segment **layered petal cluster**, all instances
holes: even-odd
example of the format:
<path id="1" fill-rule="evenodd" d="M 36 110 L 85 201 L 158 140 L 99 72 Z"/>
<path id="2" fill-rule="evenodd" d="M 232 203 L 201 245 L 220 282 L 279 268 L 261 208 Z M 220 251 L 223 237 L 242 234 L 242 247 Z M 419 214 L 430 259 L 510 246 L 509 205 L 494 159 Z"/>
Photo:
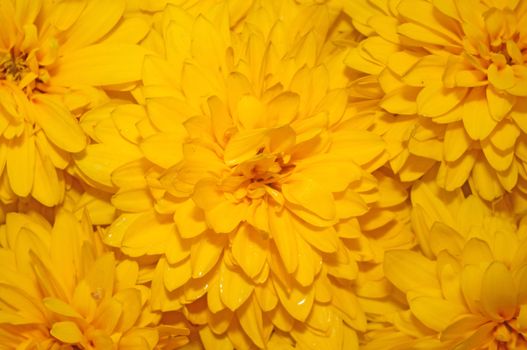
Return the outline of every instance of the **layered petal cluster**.
<path id="1" fill-rule="evenodd" d="M 156 259 L 152 280 L 152 305 L 156 310 L 183 310 L 188 320 L 197 325 L 204 347 L 212 349 L 227 345 L 239 348 L 264 348 L 288 332 L 296 344 L 357 348 L 354 329 L 363 330 L 366 322 L 352 287 L 358 272 L 357 260 L 382 261 L 382 247 L 361 257 L 361 224 L 373 232 L 384 226 L 400 248 L 408 241 L 392 235 L 400 231 L 388 223 L 398 221 L 388 208 L 407 210 L 406 192 L 383 175 L 370 175 L 386 161 L 382 139 L 367 130 L 372 124 L 357 116 L 348 101 L 346 68 L 343 63 L 348 48 L 340 43 L 347 33 L 331 29 L 345 27 L 328 5 L 300 5 L 292 1 L 254 3 L 241 23 L 232 23 L 227 5 L 211 6 L 196 16 L 181 6 L 169 5 L 159 17 L 145 45 L 159 54 L 145 57 L 142 95 L 146 106 L 114 103 L 91 111 L 82 120 L 83 129 L 97 142 L 86 149 L 92 156 L 76 162 L 86 180 L 116 192 L 111 203 L 124 213 L 105 231 L 105 243 L 118 247 L 129 256 Z M 96 153 L 107 159 L 99 168 Z M 368 216 L 370 206 L 378 213 Z M 379 182 L 387 192 L 379 191 Z"/>
<path id="2" fill-rule="evenodd" d="M 525 185 L 525 108 L 527 92 L 527 68 L 525 64 L 527 43 L 526 23 L 527 19 L 527 2 L 521 1 L 449 1 L 408 0 L 375 2 L 367 0 L 348 2 L 347 8 L 355 26 L 366 36 L 347 58 L 348 65 L 377 79 L 383 92 L 377 105 L 396 117 L 382 119 L 380 123 L 391 129 L 389 137 L 407 148 L 393 153 L 395 172 L 417 163 L 418 176 L 435 166 L 438 184 L 449 191 L 459 188 L 469 179 L 473 190 L 486 200 L 493 200 L 517 188 L 515 195 L 523 198 Z"/>
<path id="3" fill-rule="evenodd" d="M 147 17 L 136 11 L 124 0 L 118 0 L 109 2 L 96 0 L 72 1 L 31 0 L 5 0 L 0 6 L 1 35 L 0 33 L 0 195 L 2 202 L 12 201 L 16 198 L 32 197 L 47 206 L 59 204 L 64 198 L 64 172 L 71 162 L 71 155 L 83 151 L 87 143 L 87 138 L 78 125 L 77 118 L 84 110 L 107 100 L 113 91 L 128 90 L 140 79 L 145 50 L 135 44 L 147 34 L 150 25 Z"/>
<path id="4" fill-rule="evenodd" d="M 387 318 L 393 326 L 374 332 L 365 349 L 406 349 L 411 348 L 434 349 L 522 349 L 527 347 L 527 240 L 525 218 L 516 218 L 507 207 L 490 207 L 473 194 L 466 199 L 460 191 L 447 193 L 423 182 L 413 188 L 412 195 L 414 206 L 412 218 L 414 229 L 420 240 L 421 251 L 403 250 L 392 250 L 385 255 L 384 274 L 405 297 L 408 304 L 407 310 L 396 313 Z"/>
<path id="5" fill-rule="evenodd" d="M 6 223 L 0 227 L 0 257 L 2 264 L 0 275 L 0 340 L 2 349 L 173 349 L 186 343 L 188 331 L 185 327 L 159 325 L 160 315 L 152 312 L 148 301 L 150 293 L 149 288 L 138 284 L 138 265 L 133 261 L 124 259 L 116 260 L 114 253 L 105 249 L 86 218 L 80 222 L 68 211 L 58 210 L 53 226 L 41 216 L 34 214 L 7 213 Z"/>

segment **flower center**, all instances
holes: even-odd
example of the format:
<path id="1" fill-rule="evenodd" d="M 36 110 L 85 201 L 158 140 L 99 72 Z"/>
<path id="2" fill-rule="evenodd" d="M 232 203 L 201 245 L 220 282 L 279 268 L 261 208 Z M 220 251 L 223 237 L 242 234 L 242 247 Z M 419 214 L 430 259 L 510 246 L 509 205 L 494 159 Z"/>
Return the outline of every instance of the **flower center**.
<path id="1" fill-rule="evenodd" d="M 0 80 L 6 80 L 18 83 L 27 72 L 29 72 L 29 69 L 26 63 L 27 54 L 17 55 L 10 53 L 0 55 Z"/>
<path id="2" fill-rule="evenodd" d="M 263 148 L 254 158 L 244 162 L 232 168 L 231 174 L 224 179 L 221 186 L 223 189 L 235 194 L 238 199 L 246 197 L 253 199 L 260 198 L 272 191 L 274 193 L 281 190 L 281 186 L 285 179 L 291 174 L 295 167 L 290 161 L 289 155 L 263 153 Z"/>
<path id="3" fill-rule="evenodd" d="M 34 54 L 29 54 L 22 52 L 16 52 L 12 50 L 8 53 L 0 53 L 0 83 L 5 82 L 11 83 L 17 86 L 25 92 L 28 96 L 35 90 L 42 91 L 45 89 L 44 85 L 49 77 L 47 70 L 40 66 Z"/>

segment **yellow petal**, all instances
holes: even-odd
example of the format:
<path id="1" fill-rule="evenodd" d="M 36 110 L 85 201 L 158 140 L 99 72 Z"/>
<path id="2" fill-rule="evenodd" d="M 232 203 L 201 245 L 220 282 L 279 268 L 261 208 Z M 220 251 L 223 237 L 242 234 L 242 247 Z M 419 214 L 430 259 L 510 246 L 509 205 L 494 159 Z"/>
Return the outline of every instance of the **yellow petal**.
<path id="1" fill-rule="evenodd" d="M 303 207 L 317 215 L 325 219 L 333 219 L 336 214 L 336 209 L 333 197 L 330 192 L 323 189 L 311 179 L 305 178 L 292 181 L 282 185 L 282 192 L 284 196 L 288 201 Z"/>
<path id="2" fill-rule="evenodd" d="M 119 292 L 114 295 L 114 299 L 119 302 L 123 305 L 126 305 L 122 309 L 121 317 L 116 327 L 116 331 L 126 331 L 133 327 L 136 322 L 141 315 L 142 308 L 141 293 L 138 289 L 133 288 L 129 288 Z"/>
<path id="3" fill-rule="evenodd" d="M 464 265 L 470 264 L 479 265 L 489 263 L 494 260 L 494 257 L 487 242 L 477 238 L 471 238 L 465 245 L 463 249 L 462 256 L 462 260 Z"/>
<path id="4" fill-rule="evenodd" d="M 56 314 L 67 317 L 79 318 L 81 320 L 82 316 L 68 304 L 61 300 L 54 298 L 46 298 L 42 300 L 44 304 L 48 309 Z"/>
<path id="5" fill-rule="evenodd" d="M 459 123 L 452 123 L 447 125 L 447 127 L 444 138 L 443 147 L 443 152 L 446 161 L 455 161 L 467 151 L 471 143 L 471 139 L 470 138 L 465 131 L 463 124 L 458 122 Z"/>
<path id="6" fill-rule="evenodd" d="M 421 90 L 420 88 L 416 88 L 404 87 L 399 90 L 395 90 L 386 94 L 381 101 L 379 105 L 383 108 L 389 112 L 396 114 L 411 115 L 417 113 L 418 108 L 416 101 L 418 95 Z"/>
<path id="7" fill-rule="evenodd" d="M 472 177 L 474 184 L 474 186 L 478 193 L 483 199 L 488 200 L 492 200 L 502 195 L 504 191 L 499 182 L 495 173 L 495 172 L 485 160 L 477 160 L 474 166 L 473 171 Z"/>
<path id="8" fill-rule="evenodd" d="M 248 160 L 255 156 L 261 148 L 266 146 L 268 134 L 266 129 L 253 129 L 251 130 L 244 130 L 237 133 L 231 138 L 225 148 L 224 155 L 225 163 L 230 166 L 238 164 Z"/>
<path id="9" fill-rule="evenodd" d="M 127 164 L 121 166 L 114 170 L 111 174 L 111 179 L 110 183 L 114 183 L 117 187 L 125 189 L 130 188 L 140 188 L 147 187 L 146 179 L 144 175 L 149 167 L 149 163 L 146 159 L 142 158 L 135 161 L 128 162 Z"/>
<path id="10" fill-rule="evenodd" d="M 29 24 L 33 22 L 41 9 L 42 4 L 41 0 L 34 1 L 30 0 L 24 0 L 15 2 L 15 16 L 19 24 Z"/>
<path id="11" fill-rule="evenodd" d="M 237 112 L 239 121 L 246 130 L 261 128 L 266 126 L 265 114 L 265 110 L 264 106 L 260 100 L 250 95 L 246 95 L 239 100 L 237 104 Z"/>
<path id="12" fill-rule="evenodd" d="M 353 325 L 357 329 L 362 331 L 366 329 L 366 320 L 363 308 L 359 302 L 359 299 L 351 291 L 347 289 L 337 285 L 333 285 L 331 289 L 333 296 L 333 302 L 336 308 L 342 312 L 342 316 L 346 323 Z"/>
<path id="13" fill-rule="evenodd" d="M 507 93 L 502 92 L 497 90 L 492 85 L 488 85 L 486 91 L 486 95 L 488 102 L 489 110 L 492 117 L 497 121 L 501 121 L 508 113 L 512 108 L 515 102 L 515 97 Z"/>
<path id="14" fill-rule="evenodd" d="M 251 298 L 243 305 L 236 311 L 238 317 L 241 325 L 243 329 L 246 333 L 249 336 L 256 346 L 263 348 L 265 347 L 266 338 L 264 333 L 262 316 L 262 311 L 259 306 L 255 298 L 256 297 Z"/>
<path id="15" fill-rule="evenodd" d="M 420 41 L 429 44 L 445 46 L 449 47 L 456 46 L 460 46 L 455 42 L 460 40 L 459 39 L 455 40 L 449 38 L 441 32 L 437 32 L 415 23 L 404 23 L 398 26 L 398 32 L 402 35 L 414 40 Z"/>
<path id="16" fill-rule="evenodd" d="M 346 190 L 351 182 L 359 180 L 362 176 L 361 168 L 346 158 L 336 158 L 326 154 L 322 155 L 312 156 L 306 159 L 297 162 L 295 170 L 301 180 L 303 178 L 308 178 L 313 181 L 324 185 L 326 189 L 332 192 L 341 192 Z M 351 136 L 351 140 L 343 140 L 338 135 L 332 152 L 340 152 L 348 154 L 350 149 L 353 149 L 358 146 L 365 146 L 368 148 L 378 148 L 377 140 L 374 135 L 372 143 L 371 133 L 363 133 L 359 131 L 358 133 L 350 132 Z M 358 150 L 357 160 L 361 155 L 365 155 L 372 151 L 362 152 Z M 292 177 L 297 176 L 294 173 Z"/>
<path id="17" fill-rule="evenodd" d="M 138 80 L 141 78 L 143 58 L 145 54 L 145 50 L 138 46 L 126 44 L 95 44 L 66 54 L 57 60 L 57 67 L 50 80 L 50 84 L 57 86 L 72 86 L 87 85 L 91 86 L 112 85 L 121 84 Z"/>
<path id="18" fill-rule="evenodd" d="M 488 79 L 491 84 L 498 89 L 502 90 L 512 88 L 516 83 L 516 79 L 514 75 L 514 72 L 511 66 L 506 65 L 502 68 L 498 68 L 496 64 L 492 63 L 489 67 L 487 71 Z"/>
<path id="19" fill-rule="evenodd" d="M 463 99 L 466 96 L 468 89 L 464 88 L 446 88 L 439 84 L 435 85 L 429 85 L 424 87 L 417 96 L 417 112 L 421 115 L 429 117 L 436 117 L 448 112 L 458 105 Z"/>
<path id="20" fill-rule="evenodd" d="M 76 324 L 70 321 L 65 321 L 59 322 L 54 323 L 50 331 L 51 335 L 62 342 L 69 344 L 74 344 L 79 343 L 84 341 L 84 337 L 79 329 Z"/>
<path id="21" fill-rule="evenodd" d="M 516 312 L 517 291 L 513 279 L 512 274 L 504 264 L 500 262 L 492 262 L 483 275 L 481 290 L 481 301 L 483 308 L 491 318 L 497 321 L 508 320 L 512 318 Z M 496 288 L 496 286 L 500 286 L 500 288 Z"/>
<path id="22" fill-rule="evenodd" d="M 174 221 L 178 230 L 178 232 L 182 238 L 192 238 L 197 236 L 204 232 L 207 228 L 203 211 L 197 207 L 191 199 L 187 199 L 178 205 L 174 213 Z"/>
<path id="23" fill-rule="evenodd" d="M 54 144 L 60 148 L 70 152 L 80 152 L 86 145 L 86 138 L 74 116 L 62 105 L 45 95 L 37 95 L 33 100 L 33 106 L 35 110 L 34 115 L 35 120 L 44 131 L 46 135 Z"/>
<path id="24" fill-rule="evenodd" d="M 466 312 L 463 307 L 452 302 L 439 298 L 423 296 L 418 296 L 409 300 L 410 308 L 415 316 L 428 327 L 438 332 L 442 331 L 455 320 L 454 319 L 462 315 Z"/>
<path id="25" fill-rule="evenodd" d="M 140 147 L 147 159 L 164 168 L 168 168 L 177 164 L 183 157 L 183 142 L 186 136 L 186 131 L 182 128 L 179 133 L 158 133 L 147 138 L 141 142 Z M 170 150 L 169 152 L 161 151 L 163 150 Z"/>
<path id="26" fill-rule="evenodd" d="M 370 74 L 376 75 L 382 72 L 383 66 L 380 62 L 377 62 L 372 59 L 359 48 L 352 48 L 349 52 L 345 59 L 345 63 L 350 67 L 365 73 Z"/>
<path id="27" fill-rule="evenodd" d="M 359 165 L 364 165 L 381 155 L 385 149 L 384 143 L 380 137 L 371 132 L 360 130 L 353 130 L 346 125 L 346 123 L 340 123 L 341 131 L 337 130 L 333 133 L 331 153 L 337 155 L 337 154 L 348 157 Z M 357 151 L 350 154 L 349 149 L 353 149 Z M 337 159 L 333 161 L 337 164 Z M 341 168 L 346 165 L 340 165 Z"/>
<path id="28" fill-rule="evenodd" d="M 478 156 L 475 151 L 467 153 L 456 161 L 452 162 L 442 163 L 439 170 L 437 177 L 438 179 L 438 183 L 443 183 L 440 181 L 445 181 L 442 185 L 446 190 L 451 191 L 462 187 L 469 177 Z M 444 176 L 444 180 L 440 179 Z"/>
<path id="29" fill-rule="evenodd" d="M 479 315 L 469 315 L 458 318 L 459 319 L 452 323 L 442 331 L 441 336 L 441 340 L 446 340 L 464 338 L 468 338 L 467 334 L 469 334 L 480 327 L 484 324 L 488 322 L 485 318 Z"/>
<path id="30" fill-rule="evenodd" d="M 298 261 L 299 261 L 297 269 L 294 274 L 294 277 L 299 284 L 304 287 L 311 286 L 313 283 L 315 275 L 318 273 L 322 260 L 304 240 L 300 239 L 297 241 L 299 256 Z"/>
<path id="31" fill-rule="evenodd" d="M 263 311 L 267 312 L 274 309 L 278 303 L 278 299 L 275 292 L 274 287 L 269 279 L 261 285 L 255 285 L 255 295 L 260 306 Z"/>
<path id="32" fill-rule="evenodd" d="M 392 250 L 385 253 L 384 266 L 385 276 L 398 288 L 404 292 L 422 290 L 430 295 L 437 294 L 439 285 L 435 269 L 435 264 L 420 254 L 411 251 L 397 250 Z"/>
<path id="33" fill-rule="evenodd" d="M 190 105 L 189 107 L 183 100 L 170 97 L 159 97 L 147 100 L 147 106 L 148 116 L 154 126 L 160 130 L 169 134 L 184 135 L 185 133 L 183 124 L 187 119 L 195 114 Z"/>
<path id="34" fill-rule="evenodd" d="M 119 191 L 112 197 L 111 202 L 115 207 L 121 210 L 129 212 L 142 212 L 147 211 L 153 208 L 154 204 L 154 200 L 151 195 L 150 191 L 146 189 L 139 189 L 135 190 L 131 190 Z"/>
<path id="35" fill-rule="evenodd" d="M 429 239 L 432 250 L 437 257 L 442 250 L 447 250 L 451 254 L 455 255 L 459 255 L 463 246 L 464 240 L 462 236 L 456 231 L 443 223 L 439 222 L 435 222 L 430 230 Z"/>
<path id="36" fill-rule="evenodd" d="M 200 340 L 203 342 L 205 349 L 229 350 L 233 350 L 234 348 L 232 343 L 226 335 L 217 335 L 213 333 L 209 327 L 203 327 L 199 329 Z"/>
<path id="37" fill-rule="evenodd" d="M 510 122 L 501 122 L 495 129 L 493 133 L 489 137 L 490 141 L 498 150 L 505 151 L 510 151 L 515 145 L 518 138 L 520 134 L 520 130 L 517 126 Z"/>
<path id="38" fill-rule="evenodd" d="M 120 291 L 129 288 L 134 288 L 137 282 L 139 269 L 138 265 L 135 261 L 127 260 L 122 260 L 117 266 L 115 272 L 115 290 Z"/>
<path id="39" fill-rule="evenodd" d="M 109 4 L 102 0 L 96 0 L 88 2 L 80 15 L 66 33 L 66 41 L 63 45 L 63 50 L 74 50 L 92 44 L 105 35 L 110 31 L 121 17 L 125 8 L 125 0 L 118 0 Z"/>
<path id="40" fill-rule="evenodd" d="M 79 153 L 74 156 L 75 162 L 81 171 L 89 178 L 101 184 L 110 188 L 114 188 L 112 181 L 112 172 L 121 166 L 127 163 L 138 159 L 142 156 L 140 152 L 122 148 L 116 149 L 113 145 L 103 144 L 92 144 L 87 146 L 84 152 Z"/>
<path id="41" fill-rule="evenodd" d="M 51 161 L 47 156 L 43 156 L 40 150 L 37 148 L 35 163 L 35 176 L 32 191 L 32 196 L 44 205 L 51 207 L 58 204 L 64 196 L 63 183 L 59 182 L 62 177 L 58 177 L 57 170 L 53 165 Z"/>
<path id="42" fill-rule="evenodd" d="M 294 220 L 293 224 L 296 230 L 301 237 L 314 248 L 323 252 L 328 253 L 333 253 L 337 251 L 338 247 L 338 238 L 337 233 L 333 227 L 329 227 L 321 228 L 313 226 L 305 222 L 298 220 Z"/>
<path id="43" fill-rule="evenodd" d="M 244 271 L 249 277 L 254 278 L 262 270 L 267 258 L 267 249 L 268 241 L 263 234 L 256 230 L 251 225 L 242 225 L 239 230 L 238 229 L 232 242 L 232 246 L 231 248 L 233 256 Z M 248 251 L 252 253 L 247 254 Z"/>
<path id="44" fill-rule="evenodd" d="M 4 3 L 2 7 L 0 7 L 0 21 L 4 24 L 1 26 L 5 29 L 1 31 L 0 36 L 0 42 L 3 48 L 12 48 L 15 42 L 16 38 L 16 30 L 17 26 L 15 23 L 15 9 L 12 2 Z"/>
<path id="45" fill-rule="evenodd" d="M 175 234 L 174 225 L 170 219 L 171 218 L 157 216 L 153 213 L 145 213 L 136 219 L 128 228 L 122 240 L 122 251 L 131 256 L 139 256 L 145 254 L 162 254 L 167 250 L 166 243 Z"/>
<path id="46" fill-rule="evenodd" d="M 185 261 L 180 262 L 175 265 L 168 264 L 165 268 L 164 273 L 164 285 L 168 291 L 173 291 L 178 288 L 182 286 L 190 280 L 192 274 L 192 270 L 191 265 L 187 260 L 183 260 Z"/>
<path id="47" fill-rule="evenodd" d="M 192 274 L 192 278 L 200 278 L 207 274 L 217 263 L 224 249 L 226 238 L 222 235 L 214 233 L 210 232 L 206 236 L 201 238 L 198 243 L 192 246 L 190 256 L 191 260 Z"/>
<path id="48" fill-rule="evenodd" d="M 36 301 L 32 296 L 28 295 L 26 291 L 24 291 L 17 287 L 2 283 L 0 286 L 0 292 L 7 307 L 12 309 L 17 310 L 17 315 L 32 323 L 40 323 L 44 322 L 44 315 L 45 309 L 42 308 L 41 304 Z"/>
<path id="49" fill-rule="evenodd" d="M 514 87 L 510 88 L 506 91 L 515 96 L 527 96 L 527 83 L 525 78 L 527 77 L 527 70 L 525 66 L 521 65 L 516 65 L 512 67 L 516 77 L 516 81 Z"/>
<path id="50" fill-rule="evenodd" d="M 27 130 L 19 137 L 14 139 L 9 142 L 9 149 L 7 153 L 7 174 L 12 191 L 19 196 L 24 197 L 28 195 L 32 188 L 34 179 L 35 157 L 35 147 L 34 138 L 28 134 Z"/>
<path id="51" fill-rule="evenodd" d="M 247 279 L 239 269 L 236 271 L 232 270 L 223 263 L 222 262 L 220 269 L 220 281 L 219 279 L 220 295 L 221 299 L 228 308 L 233 311 L 237 309 L 249 298 L 253 291 L 254 287 L 251 281 Z"/>
<path id="52" fill-rule="evenodd" d="M 487 137 L 495 127 L 497 123 L 491 116 L 489 110 L 487 100 L 485 94 L 485 90 L 482 88 L 472 88 L 464 102 L 463 109 L 463 122 L 466 130 L 470 137 L 475 140 L 481 140 Z"/>
<path id="53" fill-rule="evenodd" d="M 295 271 L 298 265 L 298 252 L 296 232 L 291 221 L 290 214 L 283 210 L 278 213 L 273 212 L 274 208 L 270 208 L 269 217 L 270 234 L 277 248 L 285 268 L 290 273 Z M 287 232 L 287 234 L 283 233 Z"/>
<path id="54" fill-rule="evenodd" d="M 417 23 L 438 33 L 454 42 L 459 42 L 461 41 L 457 33 L 450 31 L 449 28 L 456 28 L 453 20 L 438 13 L 434 5 L 426 1 L 416 0 L 403 0 L 397 7 L 399 14 L 409 21 Z"/>
<path id="55" fill-rule="evenodd" d="M 495 148 L 488 139 L 481 142 L 482 149 L 486 159 L 487 159 L 489 165 L 494 169 L 498 171 L 505 171 L 510 167 L 515 155 L 511 149 L 503 151 Z"/>
<path id="56" fill-rule="evenodd" d="M 111 335 L 113 333 L 122 314 L 125 305 L 115 299 L 111 298 L 103 301 L 99 306 L 93 321 L 93 326 L 103 330 Z"/>
<path id="57" fill-rule="evenodd" d="M 248 206 L 244 203 L 238 204 L 231 203 L 227 200 L 220 203 L 212 209 L 206 211 L 205 214 L 208 224 L 216 233 L 228 233 L 235 229 L 238 225 L 246 219 Z"/>
<path id="58" fill-rule="evenodd" d="M 297 287 L 288 287 L 289 291 L 285 290 L 278 282 L 274 282 L 275 289 L 282 306 L 287 310 L 287 312 L 297 320 L 302 322 L 306 320 L 311 310 L 314 300 L 314 288 L 309 287 L 305 288 Z"/>
<path id="59" fill-rule="evenodd" d="M 146 36 L 150 28 L 149 24 L 147 20 L 138 16 L 139 17 L 133 17 L 123 18 L 120 24 L 103 40 L 107 43 L 111 42 L 120 43 L 127 43 L 132 44 L 137 43 Z"/>
<path id="60" fill-rule="evenodd" d="M 463 339 L 463 342 L 456 346 L 456 350 L 470 350 L 479 348 L 488 344 L 495 338 L 494 332 L 497 325 L 493 322 L 489 322 L 482 325 L 469 337 L 467 339 Z"/>
<path id="61" fill-rule="evenodd" d="M 437 55 L 429 55 L 422 58 L 410 68 L 410 70 L 404 74 L 403 81 L 409 85 L 414 86 L 432 87 L 442 83 L 443 76 L 447 62 L 447 58 Z"/>
<path id="62" fill-rule="evenodd" d="M 296 115 L 298 111 L 298 107 L 300 98 L 297 94 L 290 92 L 284 92 L 276 97 L 268 103 L 267 108 L 266 115 L 270 122 L 269 126 L 279 126 L 286 125 L 292 122 Z"/>

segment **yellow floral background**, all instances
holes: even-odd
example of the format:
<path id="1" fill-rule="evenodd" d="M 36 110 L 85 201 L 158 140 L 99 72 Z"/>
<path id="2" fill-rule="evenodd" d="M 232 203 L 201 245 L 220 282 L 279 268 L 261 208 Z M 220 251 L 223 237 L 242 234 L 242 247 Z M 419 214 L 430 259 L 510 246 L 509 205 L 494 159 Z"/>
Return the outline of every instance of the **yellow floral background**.
<path id="1" fill-rule="evenodd" d="M 527 0 L 0 0 L 0 350 L 199 350 L 269 349 L 274 350 L 490 350 L 527 349 Z"/>

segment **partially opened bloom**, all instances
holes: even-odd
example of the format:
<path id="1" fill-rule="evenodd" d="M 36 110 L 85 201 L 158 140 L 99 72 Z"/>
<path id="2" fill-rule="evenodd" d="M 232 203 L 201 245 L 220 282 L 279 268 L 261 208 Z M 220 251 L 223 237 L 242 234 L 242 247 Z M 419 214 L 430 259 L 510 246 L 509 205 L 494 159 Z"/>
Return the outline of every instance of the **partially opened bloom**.
<path id="1" fill-rule="evenodd" d="M 407 143 L 409 152 L 423 160 L 410 159 L 406 162 L 421 162 L 429 168 L 432 162 L 438 165 L 437 182 L 447 190 L 459 189 L 469 178 L 473 190 L 486 200 L 493 200 L 514 189 L 525 192 L 525 163 L 527 80 L 526 52 L 527 34 L 524 29 L 527 18 L 527 3 L 523 1 L 442 1 L 412 0 L 371 2 L 371 0 L 348 2 L 348 9 L 356 26 L 367 36 L 347 58 L 347 62 L 351 67 L 376 77 L 384 93 L 380 102 L 381 107 L 407 121 L 398 127 L 400 139 Z"/>
<path id="2" fill-rule="evenodd" d="M 519 220 L 505 207 L 491 208 L 473 194 L 466 199 L 459 190 L 450 193 L 446 193 L 424 183 L 418 183 L 411 194 L 414 206 L 413 227 L 420 240 L 421 251 L 393 250 L 386 254 L 384 266 L 385 275 L 405 296 L 410 309 L 389 317 L 392 327 L 383 332 L 379 330 L 366 349 L 406 349 L 410 348 L 455 349 L 527 349 L 527 234 L 525 217 Z"/>
<path id="3" fill-rule="evenodd" d="M 97 234 L 93 233 L 90 223 L 85 219 L 80 223 L 72 214 L 61 209 L 57 214 L 53 226 L 38 214 L 8 213 L 5 224 L 0 227 L 0 254 L 2 265 L 0 276 L 0 337 L 1 347 L 7 349 L 80 349 L 170 349 L 185 344 L 187 329 L 173 326 L 158 326 L 160 315 L 152 312 L 148 301 L 150 293 L 148 288 L 138 284 L 138 265 L 130 260 L 117 261 L 113 253 L 104 249 Z"/>
<path id="4" fill-rule="evenodd" d="M 241 23 L 230 23 L 226 6 L 214 6 L 195 17 L 180 7 L 168 5 L 155 28 L 166 44 L 145 60 L 143 78 L 146 107 L 124 105 L 94 110 L 81 123 L 100 140 L 89 147 L 103 151 L 110 161 L 102 169 L 96 166 L 96 158 L 78 160 L 77 164 L 85 176 L 93 181 L 118 190 L 111 202 L 124 213 L 106 231 L 105 241 L 133 257 L 152 256 L 159 258 L 152 280 L 152 306 L 163 311 L 182 310 L 192 323 L 197 325 L 205 348 L 216 349 L 222 344 L 239 348 L 265 348 L 275 329 L 290 334 L 296 344 L 331 344 L 332 348 L 356 348 L 355 329 L 365 329 L 365 319 L 351 286 L 358 272 L 354 252 L 360 226 L 356 218 L 368 212 L 368 205 L 379 200 L 376 178 L 370 174 L 386 161 L 381 137 L 367 131 L 369 124 L 358 118 L 348 104 L 346 67 L 342 64 L 347 48 L 335 41 L 335 15 L 324 5 L 304 6 L 291 1 L 256 3 Z M 120 112 L 124 108 L 135 108 L 134 122 L 122 128 Z M 110 157 L 112 147 L 126 150 L 120 159 Z M 396 195 L 393 206 L 405 201 L 405 196 Z M 155 48 L 154 33 L 147 44 Z M 371 217 L 372 230 L 380 224 Z"/>
<path id="5" fill-rule="evenodd" d="M 0 168 L 2 200 L 6 201 L 16 197 L 33 197 L 49 207 L 61 202 L 64 195 L 64 180 L 63 171 L 71 162 L 71 154 L 81 152 L 86 145 L 87 139 L 77 123 L 77 118 L 85 109 L 108 99 L 106 91 L 130 89 L 140 75 L 145 50 L 134 44 L 146 35 L 149 29 L 148 23 L 141 15 L 126 14 L 127 0 L 118 0 L 109 2 L 96 0 L 68 1 L 34 0 L 5 0 L 0 4 Z"/>

